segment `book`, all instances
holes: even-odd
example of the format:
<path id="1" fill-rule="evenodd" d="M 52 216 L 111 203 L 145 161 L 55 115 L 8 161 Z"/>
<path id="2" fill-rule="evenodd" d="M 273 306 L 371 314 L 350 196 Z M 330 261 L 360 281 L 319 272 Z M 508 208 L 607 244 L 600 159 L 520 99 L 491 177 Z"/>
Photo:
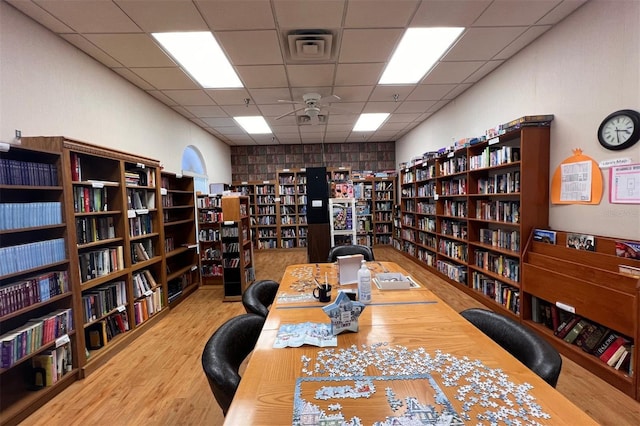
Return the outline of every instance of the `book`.
<path id="1" fill-rule="evenodd" d="M 559 329 L 555 334 L 558 338 L 564 339 L 569 333 L 582 319 L 580 316 L 576 315 L 571 318 L 571 319 L 567 320 L 565 326 Z"/>
<path id="2" fill-rule="evenodd" d="M 591 334 L 587 335 L 582 342 L 581 346 L 582 350 L 588 353 L 592 353 L 595 351 L 602 339 L 610 333 L 609 329 L 603 326 L 595 325 L 596 327 Z M 576 344 L 580 345 L 578 342 Z"/>
<path id="3" fill-rule="evenodd" d="M 586 320 L 582 319 L 577 323 L 576 323 L 572 329 L 568 332 L 564 338 L 564 340 L 568 343 L 573 343 L 583 330 L 588 323 Z"/>
<path id="4" fill-rule="evenodd" d="M 615 333 L 609 330 L 596 345 L 592 353 L 598 357 L 602 356 L 603 354 L 619 336 Z"/>
<path id="5" fill-rule="evenodd" d="M 607 362 L 607 365 L 614 367 L 617 363 L 620 358 L 626 351 L 626 348 L 623 343 L 611 356 Z"/>
<path id="6" fill-rule="evenodd" d="M 609 361 L 618 350 L 622 346 L 627 343 L 623 336 L 617 336 L 602 352 L 599 356 L 600 360 L 606 363 L 610 362 Z"/>
<path id="7" fill-rule="evenodd" d="M 640 242 L 626 241 L 616 241 L 615 248 L 616 256 L 626 258 L 640 260 Z"/>
<path id="8" fill-rule="evenodd" d="M 568 233 L 567 236 L 566 245 L 568 248 L 572 248 L 580 250 L 595 251 L 595 237 L 592 235 L 572 233 Z"/>
<path id="9" fill-rule="evenodd" d="M 615 363 L 614 368 L 617 370 L 627 370 L 628 372 L 628 367 L 626 367 L 630 364 L 631 356 L 631 351 L 630 347 L 625 347 L 625 351 L 624 352 L 619 358 L 617 362 Z"/>
<path id="10" fill-rule="evenodd" d="M 640 267 L 635 267 L 628 265 L 618 265 L 619 273 L 623 274 L 628 275 L 635 278 L 640 279 Z"/>
<path id="11" fill-rule="evenodd" d="M 556 244 L 556 232 L 554 231 L 542 229 L 534 229 L 533 234 L 533 240 L 539 242 L 551 244 Z"/>

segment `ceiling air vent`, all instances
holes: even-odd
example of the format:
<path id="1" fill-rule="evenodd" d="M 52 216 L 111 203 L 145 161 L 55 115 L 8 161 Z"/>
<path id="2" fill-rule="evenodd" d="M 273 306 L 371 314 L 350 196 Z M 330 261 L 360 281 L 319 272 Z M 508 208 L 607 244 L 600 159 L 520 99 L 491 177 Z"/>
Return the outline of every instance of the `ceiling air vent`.
<path id="1" fill-rule="evenodd" d="M 285 42 L 287 49 L 287 58 L 288 62 L 293 63 L 328 62 L 332 60 L 336 44 L 336 37 L 331 31 L 325 30 L 293 30 L 287 32 Z"/>

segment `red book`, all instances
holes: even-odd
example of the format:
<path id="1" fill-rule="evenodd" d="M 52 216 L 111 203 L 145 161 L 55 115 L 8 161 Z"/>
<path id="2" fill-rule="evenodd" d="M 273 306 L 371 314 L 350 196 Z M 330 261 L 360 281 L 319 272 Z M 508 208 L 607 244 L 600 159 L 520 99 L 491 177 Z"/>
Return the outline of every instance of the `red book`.
<path id="1" fill-rule="evenodd" d="M 612 342 L 602 354 L 599 358 L 604 362 L 607 363 L 608 361 L 611 357 L 620 347 L 626 343 L 626 340 L 621 336 L 619 336 Z"/>
<path id="2" fill-rule="evenodd" d="M 90 192 L 88 187 L 85 187 L 83 191 L 83 196 L 84 208 L 83 212 L 89 212 L 91 211 L 90 206 Z"/>

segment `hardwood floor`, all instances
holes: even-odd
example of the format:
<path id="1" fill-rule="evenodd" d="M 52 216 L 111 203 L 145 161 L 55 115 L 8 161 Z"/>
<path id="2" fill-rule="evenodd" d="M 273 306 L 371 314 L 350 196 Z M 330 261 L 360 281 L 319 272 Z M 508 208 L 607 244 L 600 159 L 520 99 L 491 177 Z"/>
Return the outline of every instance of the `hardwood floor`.
<path id="1" fill-rule="evenodd" d="M 211 392 L 201 367 L 201 351 L 210 335 L 227 319 L 245 312 L 240 302 L 222 302 L 222 288 L 202 288 L 188 298 L 158 323 L 86 379 L 76 382 L 26 420 L 23 425 L 136 425 L 140 424 L 159 425 L 221 425 L 224 418 Z M 602 425 L 640 425 L 640 404 L 563 356 L 563 367 L 557 389 Z M 426 286 L 458 311 L 471 307 L 483 307 L 479 302 L 449 285 L 391 248 L 375 247 L 376 260 L 393 261 L 399 264 L 421 283 Z M 306 251 L 302 249 L 255 251 L 256 278 L 280 280 L 287 264 L 306 263 Z"/>

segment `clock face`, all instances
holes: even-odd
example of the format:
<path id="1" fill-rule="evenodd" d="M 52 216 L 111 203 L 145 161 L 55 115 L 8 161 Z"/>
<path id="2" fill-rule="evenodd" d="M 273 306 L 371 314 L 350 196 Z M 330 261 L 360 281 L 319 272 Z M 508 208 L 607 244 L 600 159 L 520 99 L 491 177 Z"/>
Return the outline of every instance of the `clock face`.
<path id="1" fill-rule="evenodd" d="M 640 113 L 632 110 L 622 110 L 613 113 L 606 117 L 601 124 L 598 130 L 598 138 L 601 145 L 606 148 L 612 150 L 619 150 L 627 148 L 633 145 L 640 140 Z"/>

